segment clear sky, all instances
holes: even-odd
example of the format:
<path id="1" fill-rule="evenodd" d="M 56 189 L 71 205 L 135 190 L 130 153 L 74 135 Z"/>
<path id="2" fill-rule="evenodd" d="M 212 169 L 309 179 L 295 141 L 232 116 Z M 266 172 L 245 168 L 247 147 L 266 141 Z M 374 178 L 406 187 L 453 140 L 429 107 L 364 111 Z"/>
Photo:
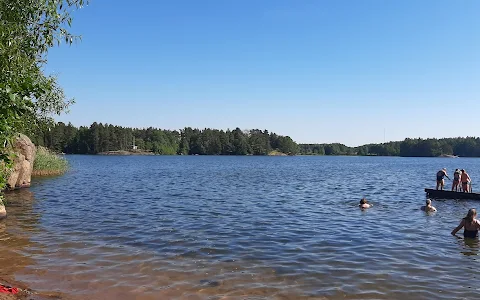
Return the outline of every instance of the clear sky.
<path id="1" fill-rule="evenodd" d="M 239 127 L 245 129 L 259 128 L 290 136 L 297 142 L 320 143 L 340 142 L 352 146 L 373 142 L 388 140 L 402 140 L 407 137 L 437 137 L 478 136 L 480 127 L 480 1 L 472 0 L 391 0 L 324 0 L 186 0 L 164 1 L 91 0 L 90 5 L 75 13 L 72 32 L 82 35 L 83 41 L 75 45 L 51 49 L 46 71 L 57 74 L 68 96 L 77 99 L 69 114 L 59 117 L 58 121 L 71 122 L 75 125 L 90 125 L 93 121 L 132 127 L 157 127 L 167 129 L 179 129 L 187 126 L 223 129 Z"/>

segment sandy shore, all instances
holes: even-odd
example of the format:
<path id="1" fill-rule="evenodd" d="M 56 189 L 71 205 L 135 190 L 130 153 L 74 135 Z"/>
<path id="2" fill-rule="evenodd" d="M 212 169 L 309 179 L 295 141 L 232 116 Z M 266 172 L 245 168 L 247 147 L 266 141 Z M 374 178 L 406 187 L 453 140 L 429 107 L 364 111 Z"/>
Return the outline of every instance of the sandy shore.
<path id="1" fill-rule="evenodd" d="M 63 297 L 58 293 L 37 293 L 34 291 L 30 291 L 26 285 L 17 282 L 13 282 L 10 280 L 5 280 L 4 278 L 0 278 L 0 284 L 17 288 L 19 289 L 19 293 L 15 294 L 4 293 L 0 292 L 0 300 L 40 300 L 67 299 Z"/>
<path id="2" fill-rule="evenodd" d="M 22 289 L 19 293 L 14 295 L 12 294 L 0 292 L 0 300 L 12 300 L 23 299 L 27 299 L 27 293 L 22 290 L 26 288 L 25 287 L 21 287 L 14 283 L 3 279 L 4 278 L 0 278 L 0 284 L 7 286 L 10 286 Z"/>

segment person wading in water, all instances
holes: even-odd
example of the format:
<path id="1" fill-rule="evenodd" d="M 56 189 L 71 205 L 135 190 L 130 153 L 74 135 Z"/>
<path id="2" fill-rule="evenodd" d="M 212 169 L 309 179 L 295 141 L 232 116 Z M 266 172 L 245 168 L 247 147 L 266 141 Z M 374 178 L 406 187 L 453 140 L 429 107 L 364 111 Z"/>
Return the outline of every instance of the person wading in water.
<path id="1" fill-rule="evenodd" d="M 464 230 L 464 237 L 467 238 L 476 238 L 478 235 L 478 231 L 480 228 L 480 223 L 476 218 L 477 214 L 476 209 L 472 208 L 468 212 L 466 217 L 462 219 L 458 227 L 455 228 L 450 234 L 455 235 L 463 226 Z"/>
<path id="2" fill-rule="evenodd" d="M 444 184 L 444 177 L 448 177 L 446 178 L 450 179 L 447 174 L 447 172 L 446 168 L 443 168 L 443 169 L 437 172 L 437 179 L 436 190 L 438 190 L 440 185 L 441 189 L 442 190 L 443 190 Z"/>

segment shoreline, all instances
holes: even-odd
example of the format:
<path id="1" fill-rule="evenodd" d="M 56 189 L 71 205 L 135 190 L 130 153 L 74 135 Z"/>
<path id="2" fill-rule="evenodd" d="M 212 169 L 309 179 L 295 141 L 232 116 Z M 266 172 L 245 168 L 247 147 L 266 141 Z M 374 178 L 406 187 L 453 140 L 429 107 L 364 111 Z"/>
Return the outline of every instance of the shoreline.
<path id="1" fill-rule="evenodd" d="M 220 154 L 216 155 L 211 155 L 189 154 L 186 155 L 182 154 L 157 154 L 152 152 L 144 151 L 135 151 L 119 150 L 114 151 L 109 151 L 101 152 L 94 154 L 77 154 L 80 155 L 90 155 L 113 156 L 300 156 L 298 155 L 293 155 L 280 152 L 276 151 L 271 151 L 270 153 L 262 155 L 244 154 L 246 155 L 224 155 Z M 66 154 L 69 155 L 76 155 L 74 154 Z"/>
<path id="2" fill-rule="evenodd" d="M 346 154 L 332 155 L 304 154 L 289 154 L 278 152 L 260 155 L 248 154 L 243 155 L 239 154 L 238 155 L 232 154 L 214 154 L 210 155 L 196 154 L 158 154 L 151 152 L 140 151 L 138 152 L 134 151 L 119 150 L 115 151 L 111 151 L 101 152 L 95 154 L 89 153 L 66 153 L 62 155 L 89 155 L 96 156 L 94 155 L 107 156 L 260 156 L 286 156 L 309 157 L 386 157 L 409 158 L 480 158 L 480 157 L 470 156 L 456 156 L 452 155 L 430 156 L 411 156 L 389 155 L 350 155 Z M 54 175 L 62 175 L 60 174 L 51 174 Z"/>
<path id="3" fill-rule="evenodd" d="M 155 155 L 155 154 L 151 152 L 141 151 L 131 151 L 121 150 L 117 150 L 115 151 L 110 151 L 100 152 L 96 154 L 91 154 L 94 155 L 102 155 L 106 156 L 113 155 L 120 156 L 139 155 Z"/>
<path id="4" fill-rule="evenodd" d="M 0 285 L 7 286 L 18 289 L 18 294 L 4 293 L 0 293 L 0 300 L 54 300 L 52 299 L 58 300 L 62 299 L 67 300 L 70 298 L 65 295 L 61 293 L 52 291 L 50 292 L 38 292 L 31 290 L 28 286 L 23 283 L 11 279 L 7 279 L 6 280 L 4 276 L 0 276 Z"/>
<path id="5" fill-rule="evenodd" d="M 33 294 L 34 294 L 26 285 L 11 279 L 6 279 L 4 274 L 0 277 L 0 285 L 4 286 L 8 286 L 16 288 L 19 290 L 17 294 L 4 293 L 0 293 L 0 300 L 22 300 L 29 299 L 27 298 Z M 42 300 L 47 298 L 37 298 L 38 300 Z"/>

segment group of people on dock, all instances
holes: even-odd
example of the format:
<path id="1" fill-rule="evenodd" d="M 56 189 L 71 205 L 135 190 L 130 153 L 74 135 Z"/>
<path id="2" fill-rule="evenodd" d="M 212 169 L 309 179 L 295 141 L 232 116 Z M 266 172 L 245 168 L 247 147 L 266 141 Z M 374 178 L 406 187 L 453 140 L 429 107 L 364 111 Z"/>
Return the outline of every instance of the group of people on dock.
<path id="1" fill-rule="evenodd" d="M 454 174 L 451 191 L 471 192 L 471 179 L 468 173 L 463 169 L 456 169 Z M 444 179 L 445 177 L 451 180 L 447 174 L 447 170 L 448 169 L 444 168 L 436 173 L 436 190 L 443 190 L 444 186 Z"/>

